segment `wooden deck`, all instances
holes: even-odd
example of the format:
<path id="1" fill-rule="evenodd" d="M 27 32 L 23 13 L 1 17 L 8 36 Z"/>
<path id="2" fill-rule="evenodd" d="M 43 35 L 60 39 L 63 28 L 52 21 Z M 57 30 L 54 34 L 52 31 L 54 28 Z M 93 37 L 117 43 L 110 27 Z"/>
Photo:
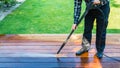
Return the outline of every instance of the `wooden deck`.
<path id="1" fill-rule="evenodd" d="M 53 35 L 41 34 L 20 34 L 18 35 L 0 35 L 0 68 L 120 68 L 120 62 L 114 60 L 110 58 L 104 56 L 103 59 L 99 60 L 95 55 L 96 51 L 94 41 L 95 43 L 95 35 L 93 35 L 92 44 L 91 48 L 89 52 L 84 54 L 80 56 L 76 56 L 75 53 L 75 52 L 81 48 L 80 44 L 81 42 L 81 35 L 73 35 L 69 41 L 58 56 L 56 53 L 60 47 L 60 46 L 65 39 L 67 35 L 63 34 L 61 35 L 51 34 Z M 120 60 L 120 34 L 109 34 L 108 36 L 107 34 L 107 39 L 106 43 L 107 43 L 105 51 L 105 54 L 109 56 Z"/>

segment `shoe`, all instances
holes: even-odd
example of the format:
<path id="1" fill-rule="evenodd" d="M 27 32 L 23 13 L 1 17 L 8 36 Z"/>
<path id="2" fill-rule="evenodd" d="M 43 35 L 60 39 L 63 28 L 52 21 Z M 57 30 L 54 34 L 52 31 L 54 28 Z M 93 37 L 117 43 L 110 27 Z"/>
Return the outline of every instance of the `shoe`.
<path id="1" fill-rule="evenodd" d="M 80 50 L 76 52 L 76 55 L 80 55 L 86 52 L 88 52 L 87 48 L 81 48 Z"/>
<path id="2" fill-rule="evenodd" d="M 100 59 L 104 58 L 103 57 L 103 53 L 96 53 L 96 56 Z"/>
<path id="3" fill-rule="evenodd" d="M 78 52 L 77 50 L 76 55 L 80 55 L 86 52 L 88 52 L 88 51 L 90 48 L 90 44 L 86 38 L 84 37 L 83 36 L 82 43 L 82 47 Z"/>

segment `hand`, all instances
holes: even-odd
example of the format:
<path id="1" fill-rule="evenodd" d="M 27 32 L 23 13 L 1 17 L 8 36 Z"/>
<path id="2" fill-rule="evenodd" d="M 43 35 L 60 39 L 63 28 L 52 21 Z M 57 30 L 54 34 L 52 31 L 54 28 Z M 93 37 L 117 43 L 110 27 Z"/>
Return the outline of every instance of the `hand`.
<path id="1" fill-rule="evenodd" d="M 100 4 L 100 0 L 94 0 L 93 4 L 95 5 Z"/>
<path id="2" fill-rule="evenodd" d="M 75 30 L 77 26 L 78 25 L 74 24 L 72 26 L 72 30 Z"/>

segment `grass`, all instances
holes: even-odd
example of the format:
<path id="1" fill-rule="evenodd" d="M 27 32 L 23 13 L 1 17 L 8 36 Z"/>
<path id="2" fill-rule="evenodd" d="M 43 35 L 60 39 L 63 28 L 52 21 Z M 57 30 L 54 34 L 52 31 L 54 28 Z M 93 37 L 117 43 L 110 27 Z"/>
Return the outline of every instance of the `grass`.
<path id="1" fill-rule="evenodd" d="M 46 34 L 50 33 L 49 34 L 69 33 L 72 25 L 73 23 L 73 16 L 74 0 L 42 0 L 26 0 L 26 2 L 10 14 L 3 20 L 0 23 L 0 34 Z M 118 2 L 112 0 L 111 3 L 111 12 L 109 20 L 108 33 L 120 33 L 119 21 L 120 22 L 119 18 L 120 12 L 119 14 L 120 8 L 119 4 L 116 3 L 120 2 L 117 0 Z M 79 26 L 76 32 L 77 33 L 83 33 L 83 28 L 84 30 L 83 23 L 84 25 L 83 21 Z M 93 33 L 95 33 L 95 29 L 94 27 Z M 84 3 L 82 6 L 85 7 Z M 84 8 L 81 9 L 84 10 Z"/>

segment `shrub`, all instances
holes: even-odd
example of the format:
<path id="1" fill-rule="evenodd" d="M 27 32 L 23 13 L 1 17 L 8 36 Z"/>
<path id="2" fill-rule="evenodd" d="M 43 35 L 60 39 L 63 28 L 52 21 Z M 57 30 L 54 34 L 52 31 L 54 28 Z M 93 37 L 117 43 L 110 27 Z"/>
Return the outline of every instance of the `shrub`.
<path id="1" fill-rule="evenodd" d="M 12 6 L 16 4 L 16 0 L 0 0 L 0 7 L 4 6 L 8 7 Z"/>

